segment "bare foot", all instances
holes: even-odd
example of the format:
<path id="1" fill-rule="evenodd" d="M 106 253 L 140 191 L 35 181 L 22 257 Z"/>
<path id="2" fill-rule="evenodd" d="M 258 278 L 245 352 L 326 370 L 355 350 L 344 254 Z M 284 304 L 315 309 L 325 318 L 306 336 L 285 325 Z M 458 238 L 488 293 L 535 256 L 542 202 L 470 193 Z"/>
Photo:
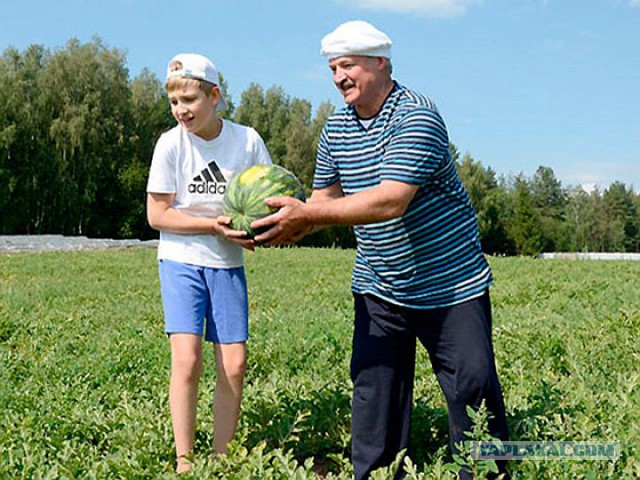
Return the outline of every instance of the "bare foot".
<path id="1" fill-rule="evenodd" d="M 176 472 L 177 474 L 184 473 L 190 471 L 191 467 L 191 459 L 187 456 L 182 456 L 178 457 L 177 461 Z"/>

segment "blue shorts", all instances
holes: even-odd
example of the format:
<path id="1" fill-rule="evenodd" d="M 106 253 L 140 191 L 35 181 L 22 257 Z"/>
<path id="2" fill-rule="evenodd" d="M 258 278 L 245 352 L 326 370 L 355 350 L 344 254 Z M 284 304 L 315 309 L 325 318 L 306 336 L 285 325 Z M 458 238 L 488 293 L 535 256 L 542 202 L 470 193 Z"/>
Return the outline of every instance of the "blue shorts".
<path id="1" fill-rule="evenodd" d="M 173 333 L 188 333 L 202 336 L 204 331 L 206 341 L 218 343 L 230 343 L 245 342 L 248 338 L 248 296 L 244 268 L 220 269 L 184 264 L 163 259 L 159 263 L 159 273 L 163 308 L 165 319 L 165 332 L 169 335 Z"/>

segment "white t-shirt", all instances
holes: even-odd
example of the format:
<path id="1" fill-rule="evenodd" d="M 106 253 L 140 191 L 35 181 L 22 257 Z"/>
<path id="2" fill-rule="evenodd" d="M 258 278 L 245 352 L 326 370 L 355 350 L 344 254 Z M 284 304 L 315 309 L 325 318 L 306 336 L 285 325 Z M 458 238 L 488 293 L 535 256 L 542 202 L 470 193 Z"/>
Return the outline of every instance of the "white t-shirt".
<path id="1" fill-rule="evenodd" d="M 243 126 L 224 119 L 220 136 L 208 141 L 186 131 L 179 125 L 161 135 L 155 147 L 146 192 L 175 194 L 173 208 L 189 215 L 214 218 L 222 214 L 223 198 L 227 185 L 235 175 L 254 164 L 271 164 L 270 156 L 262 139 L 253 128 Z M 183 263 L 216 268 L 235 268 L 243 265 L 243 248 L 220 236 L 204 234 L 183 234 L 161 231 L 157 257 Z"/>

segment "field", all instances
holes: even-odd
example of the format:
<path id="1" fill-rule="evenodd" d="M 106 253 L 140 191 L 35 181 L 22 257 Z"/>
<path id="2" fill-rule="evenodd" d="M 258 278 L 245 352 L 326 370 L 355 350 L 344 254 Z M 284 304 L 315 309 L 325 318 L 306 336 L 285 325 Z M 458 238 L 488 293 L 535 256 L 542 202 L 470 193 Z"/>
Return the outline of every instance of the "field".
<path id="1" fill-rule="evenodd" d="M 135 479 L 178 478 L 172 473 L 174 457 L 167 401 L 169 351 L 163 328 L 154 249 L 134 249 L 69 253 L 17 254 L 0 256 L 0 479 Z M 489 258 L 497 280 L 492 292 L 494 311 L 494 341 L 513 439 L 621 442 L 621 457 L 615 460 L 531 460 L 512 462 L 513 478 L 530 479 L 640 479 L 640 262 L 543 261 L 524 258 Z M 247 256 L 251 317 L 250 358 L 240 428 L 230 454 L 212 461 L 208 456 L 212 438 L 211 407 L 215 377 L 212 351 L 208 348 L 200 395 L 197 442 L 193 473 L 179 478 L 270 479 L 351 478 L 348 459 L 350 383 L 348 379 L 352 309 L 349 283 L 354 251 L 299 249 L 262 249 Z M 422 348 L 418 359 L 409 478 L 450 478 L 445 404 Z"/>

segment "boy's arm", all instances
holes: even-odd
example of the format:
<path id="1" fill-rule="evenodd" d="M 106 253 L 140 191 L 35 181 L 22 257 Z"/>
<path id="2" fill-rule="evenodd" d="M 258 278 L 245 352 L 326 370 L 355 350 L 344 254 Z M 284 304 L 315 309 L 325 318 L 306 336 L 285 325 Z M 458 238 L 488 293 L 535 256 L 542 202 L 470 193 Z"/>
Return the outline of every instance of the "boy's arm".
<path id="1" fill-rule="evenodd" d="M 172 207 L 172 204 L 175 194 L 153 193 L 147 193 L 147 217 L 149 225 L 156 230 L 184 234 L 200 234 L 219 235 L 249 250 L 255 250 L 255 240 L 246 238 L 246 232 L 230 229 L 230 218 L 221 215 L 216 219 L 189 215 L 181 212 Z"/>
<path id="2" fill-rule="evenodd" d="M 185 214 L 172 207 L 172 204 L 175 194 L 156 193 L 148 193 L 147 198 L 147 217 L 149 225 L 156 230 L 176 233 L 195 234 L 209 234 L 214 235 L 219 234 L 219 227 L 218 223 L 215 219 L 203 217 L 198 217 Z"/>

